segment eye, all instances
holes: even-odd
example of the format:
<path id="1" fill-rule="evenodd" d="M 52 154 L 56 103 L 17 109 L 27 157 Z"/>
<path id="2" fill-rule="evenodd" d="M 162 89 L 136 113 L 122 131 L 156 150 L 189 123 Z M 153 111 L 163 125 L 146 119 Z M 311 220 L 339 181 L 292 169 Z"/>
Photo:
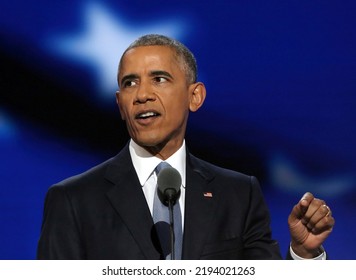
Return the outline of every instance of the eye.
<path id="1" fill-rule="evenodd" d="M 158 77 L 154 77 L 154 81 L 157 83 L 162 83 L 167 81 L 169 80 L 165 77 L 156 76 Z"/>
<path id="2" fill-rule="evenodd" d="M 138 84 L 137 83 L 135 80 L 126 80 L 125 82 L 124 80 L 123 87 L 125 88 L 132 87 Z"/>

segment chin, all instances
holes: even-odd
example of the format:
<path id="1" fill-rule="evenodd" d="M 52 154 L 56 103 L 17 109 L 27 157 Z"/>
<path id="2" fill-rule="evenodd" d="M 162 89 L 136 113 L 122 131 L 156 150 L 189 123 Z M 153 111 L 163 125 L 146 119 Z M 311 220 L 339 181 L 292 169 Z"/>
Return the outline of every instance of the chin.
<path id="1" fill-rule="evenodd" d="M 164 141 L 158 141 L 160 140 L 155 137 L 140 137 L 136 138 L 133 138 L 136 143 L 141 146 L 146 147 L 154 147 L 162 145 L 162 142 Z"/>

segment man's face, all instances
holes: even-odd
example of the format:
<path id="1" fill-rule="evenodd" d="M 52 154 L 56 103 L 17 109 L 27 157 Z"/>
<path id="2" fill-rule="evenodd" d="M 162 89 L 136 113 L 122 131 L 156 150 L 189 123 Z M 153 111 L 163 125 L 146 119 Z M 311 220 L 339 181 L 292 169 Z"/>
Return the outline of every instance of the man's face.
<path id="1" fill-rule="evenodd" d="M 132 139 L 139 145 L 144 147 L 153 154 L 165 159 L 175 152 L 182 144 L 184 138 L 189 111 L 197 110 L 192 103 L 194 103 L 194 94 L 197 84 L 188 85 L 185 73 L 173 50 L 166 46 L 143 46 L 131 49 L 124 55 L 118 77 L 120 90 L 117 94 L 117 99 L 122 119 L 126 121 L 128 131 Z"/>

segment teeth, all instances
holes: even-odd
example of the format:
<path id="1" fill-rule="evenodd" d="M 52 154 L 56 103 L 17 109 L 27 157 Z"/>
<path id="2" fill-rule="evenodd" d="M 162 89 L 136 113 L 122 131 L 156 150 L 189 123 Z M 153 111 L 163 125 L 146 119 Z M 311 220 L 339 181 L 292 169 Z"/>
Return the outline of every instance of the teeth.
<path id="1" fill-rule="evenodd" d="M 153 112 L 147 112 L 145 113 L 141 114 L 140 113 L 139 118 L 146 118 L 156 116 L 157 114 Z"/>

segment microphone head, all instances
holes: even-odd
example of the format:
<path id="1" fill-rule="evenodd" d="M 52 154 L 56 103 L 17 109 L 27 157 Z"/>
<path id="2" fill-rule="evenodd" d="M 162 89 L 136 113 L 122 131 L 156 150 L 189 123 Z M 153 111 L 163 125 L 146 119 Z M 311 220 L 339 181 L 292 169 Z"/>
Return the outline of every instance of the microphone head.
<path id="1" fill-rule="evenodd" d="M 174 205 L 179 197 L 180 195 L 180 188 L 182 181 L 180 174 L 175 168 L 171 167 L 168 167 L 161 170 L 158 175 L 157 182 L 157 190 L 158 196 L 160 200 L 164 205 L 168 206 L 170 201 L 171 202 L 173 206 Z"/>

